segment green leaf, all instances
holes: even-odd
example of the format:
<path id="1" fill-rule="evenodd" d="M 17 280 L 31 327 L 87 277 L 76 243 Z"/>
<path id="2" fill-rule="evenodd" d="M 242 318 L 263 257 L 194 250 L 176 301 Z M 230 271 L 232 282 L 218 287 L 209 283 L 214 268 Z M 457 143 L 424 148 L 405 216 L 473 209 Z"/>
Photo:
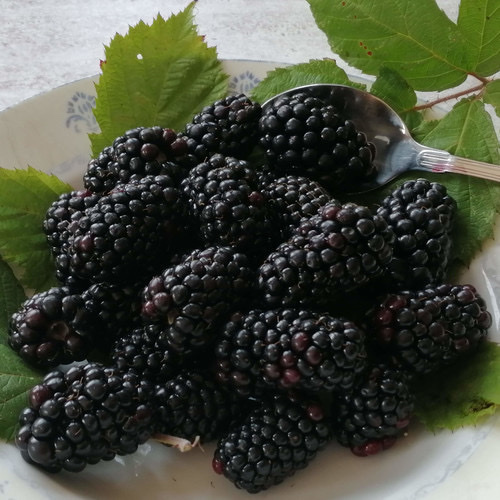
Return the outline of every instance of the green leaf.
<path id="1" fill-rule="evenodd" d="M 7 344 L 8 325 L 10 318 L 15 311 L 17 311 L 20 305 L 26 298 L 23 287 L 17 279 L 9 266 L 4 261 L 0 259 L 0 344 Z"/>
<path id="2" fill-rule="evenodd" d="M 500 80 L 495 80 L 490 82 L 486 85 L 483 98 L 484 102 L 490 104 L 494 107 L 496 113 L 500 118 Z"/>
<path id="3" fill-rule="evenodd" d="M 344 70 L 337 66 L 336 62 L 331 59 L 325 59 L 323 60 L 312 60 L 307 63 L 303 63 L 283 68 L 279 68 L 268 73 L 266 77 L 253 89 L 252 96 L 256 101 L 262 103 L 275 95 L 295 87 L 315 83 L 332 83 L 346 85 L 364 89 L 364 85 L 351 81 L 348 77 Z"/>
<path id="4" fill-rule="evenodd" d="M 467 75 L 468 63 L 463 36 L 457 27 L 439 8 L 434 0 L 387 0 L 376 2 L 372 0 L 308 0 L 318 27 L 324 31 L 333 50 L 349 63 L 369 74 L 377 74 L 382 65 L 392 68 L 405 78 L 415 90 L 430 91 L 442 90 L 456 86 L 464 81 Z"/>
<path id="5" fill-rule="evenodd" d="M 6 345 L 0 344 L 0 438 L 9 441 L 14 438 L 20 412 L 23 408 L 27 406 L 29 390 L 41 380 L 42 376 L 39 372 L 30 368 Z"/>
<path id="6" fill-rule="evenodd" d="M 481 76 L 488 76 L 493 74 L 500 69 L 500 6 L 497 0 L 461 0 L 457 24 L 466 41 L 465 47 L 467 55 L 469 59 L 469 66 L 470 70 Z"/>
<path id="7" fill-rule="evenodd" d="M 384 101 L 401 116 L 410 130 L 422 122 L 422 114 L 411 109 L 417 104 L 417 97 L 415 92 L 405 79 L 395 71 L 382 65 L 378 76 L 369 91 Z"/>
<path id="8" fill-rule="evenodd" d="M 46 212 L 52 202 L 62 193 L 71 191 L 71 187 L 54 176 L 29 167 L 25 170 L 12 170 L 0 168 L 0 256 L 11 265 L 20 267 L 20 280 L 23 285 L 36 291 L 44 290 L 54 283 L 54 267 L 45 236 L 42 230 L 42 223 Z"/>
<path id="9" fill-rule="evenodd" d="M 466 425 L 476 425 L 481 419 L 494 413 L 500 403 L 500 346 L 492 342 L 484 342 L 474 356 L 462 363 L 450 367 L 438 373 L 421 380 L 417 394 L 416 414 L 419 419 L 429 430 L 434 431 L 441 429 L 456 429 Z"/>
<path id="10" fill-rule="evenodd" d="M 221 62 L 217 58 L 216 50 L 207 46 L 193 23 L 193 2 L 186 9 L 166 20 L 159 15 L 150 26 L 142 22 L 130 28 L 125 37 L 117 34 L 105 49 L 106 61 L 102 68 L 102 73 L 96 86 L 97 98 L 94 113 L 101 130 L 101 134 L 90 134 L 94 157 L 126 130 L 140 126 L 158 125 L 181 130 L 202 107 L 226 95 L 228 83 L 228 75 L 224 73 Z"/>

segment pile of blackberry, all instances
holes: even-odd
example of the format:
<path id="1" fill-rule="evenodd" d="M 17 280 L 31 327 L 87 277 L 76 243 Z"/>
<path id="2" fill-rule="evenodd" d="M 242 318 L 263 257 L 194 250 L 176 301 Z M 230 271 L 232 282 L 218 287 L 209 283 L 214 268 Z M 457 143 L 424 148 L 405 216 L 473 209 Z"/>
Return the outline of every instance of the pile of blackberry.
<path id="1" fill-rule="evenodd" d="M 410 428 L 415 406 L 414 384 L 418 379 L 469 357 L 485 339 L 492 320 L 484 301 L 472 285 L 447 283 L 457 205 L 443 185 L 423 179 L 405 182 L 371 207 L 342 198 L 346 191 L 373 176 L 373 147 L 326 97 L 297 90 L 264 109 L 244 95 L 226 97 L 205 108 L 180 133 L 159 126 L 141 127 L 125 132 L 90 162 L 82 180 L 85 189 L 62 194 L 47 210 L 43 228 L 54 259 L 58 286 L 31 296 L 10 319 L 8 343 L 27 363 L 49 372 L 29 394 L 29 406 L 20 413 L 16 443 L 26 461 L 49 471 L 81 471 L 88 465 L 133 452 L 149 438 L 183 450 L 214 441 L 213 469 L 240 488 L 255 493 L 278 484 L 308 465 L 332 440 L 364 457 L 393 446 Z"/>

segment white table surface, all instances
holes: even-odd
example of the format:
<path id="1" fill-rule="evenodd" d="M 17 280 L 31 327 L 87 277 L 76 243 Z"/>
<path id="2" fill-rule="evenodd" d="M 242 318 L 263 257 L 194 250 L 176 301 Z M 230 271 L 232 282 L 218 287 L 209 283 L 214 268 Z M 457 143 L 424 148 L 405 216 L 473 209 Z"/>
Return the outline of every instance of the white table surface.
<path id="1" fill-rule="evenodd" d="M 0 0 L 0 111 L 25 99 L 71 81 L 99 73 L 99 60 L 104 58 L 104 47 L 116 32 L 125 34 L 129 26 L 142 19 L 149 24 L 159 11 L 164 18 L 188 5 L 188 0 L 88 0 L 84 2 L 73 0 Z M 312 58 L 333 57 L 326 38 L 316 26 L 306 0 L 199 0 L 195 10 L 195 19 L 208 44 L 217 46 L 219 57 L 258 60 L 268 60 L 293 63 L 304 62 Z M 486 441 L 453 476 L 427 496 L 426 500 L 486 500 L 500 498 L 500 477 L 498 473 L 500 462 L 496 448 L 491 443 L 500 443 L 500 426 L 497 422 Z M 438 0 L 438 3 L 454 21 L 457 15 L 459 0 Z M 341 61 L 336 60 L 342 67 L 347 68 Z"/>

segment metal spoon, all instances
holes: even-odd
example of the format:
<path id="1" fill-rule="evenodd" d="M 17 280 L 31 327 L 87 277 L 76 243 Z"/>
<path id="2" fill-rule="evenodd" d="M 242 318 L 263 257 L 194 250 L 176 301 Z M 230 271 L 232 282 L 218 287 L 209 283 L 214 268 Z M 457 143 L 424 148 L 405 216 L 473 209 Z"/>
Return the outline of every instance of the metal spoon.
<path id="1" fill-rule="evenodd" d="M 408 170 L 420 170 L 438 173 L 450 172 L 467 175 L 500 182 L 500 165 L 496 165 L 455 156 L 445 151 L 427 147 L 416 142 L 411 136 L 404 122 L 394 110 L 382 100 L 365 91 L 348 86 L 333 84 L 311 84 L 288 90 L 273 97 L 263 104 L 263 111 L 280 97 L 306 91 L 317 97 L 321 97 L 337 108 L 345 118 L 352 121 L 358 131 L 365 134 L 368 142 L 372 143 L 375 147 L 374 165 L 376 170 L 376 176 L 356 188 L 356 192 L 363 192 L 378 188 Z"/>

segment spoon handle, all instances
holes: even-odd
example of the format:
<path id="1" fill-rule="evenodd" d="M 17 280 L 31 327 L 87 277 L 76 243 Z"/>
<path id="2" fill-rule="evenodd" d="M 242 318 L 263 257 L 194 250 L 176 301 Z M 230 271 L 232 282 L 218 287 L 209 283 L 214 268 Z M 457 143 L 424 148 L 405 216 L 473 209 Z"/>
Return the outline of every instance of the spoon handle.
<path id="1" fill-rule="evenodd" d="M 438 173 L 450 172 L 472 176 L 494 181 L 500 181 L 500 165 L 497 165 L 455 156 L 447 152 L 441 150 L 424 148 L 419 153 L 417 157 L 417 162 L 420 169 Z"/>

